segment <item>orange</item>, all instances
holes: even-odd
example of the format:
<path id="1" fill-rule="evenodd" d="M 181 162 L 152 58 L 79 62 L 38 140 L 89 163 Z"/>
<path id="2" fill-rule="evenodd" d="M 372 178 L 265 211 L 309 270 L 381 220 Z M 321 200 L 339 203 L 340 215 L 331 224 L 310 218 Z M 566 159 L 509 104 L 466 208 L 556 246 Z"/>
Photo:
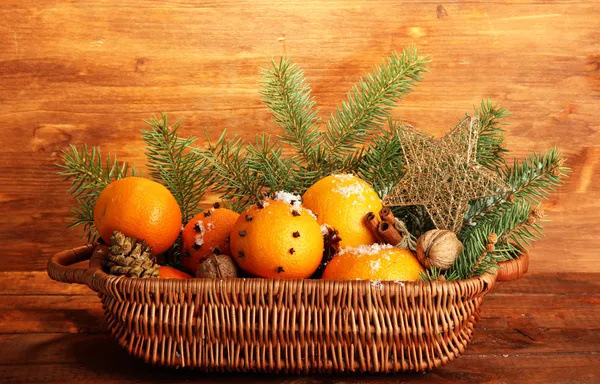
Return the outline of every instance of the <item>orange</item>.
<path id="1" fill-rule="evenodd" d="M 313 211 L 318 217 L 319 224 L 326 224 L 338 230 L 341 241 L 341 247 L 376 243 L 376 239 L 364 222 L 364 218 L 368 212 L 378 213 L 382 207 L 381 199 L 370 185 L 356 176 L 348 174 L 336 174 L 324 178 L 318 181 L 309 188 L 302 197 L 303 205 Z"/>
<path id="2" fill-rule="evenodd" d="M 413 253 L 408 250 L 396 248 L 389 245 L 382 245 L 377 244 L 369 246 L 365 245 L 357 247 L 351 247 L 342 249 L 339 254 L 330 261 L 323 273 L 323 279 L 334 280 L 380 280 L 409 281 L 420 280 L 420 272 L 424 270 Z"/>
<path id="3" fill-rule="evenodd" d="M 181 259 L 182 263 L 186 270 L 195 275 L 199 264 L 202 259 L 206 258 L 212 254 L 229 254 L 229 237 L 233 226 L 240 215 L 229 209 L 214 207 L 198 214 L 191 219 L 185 227 L 182 234 L 183 246 L 183 251 L 189 252 L 189 256 L 184 254 Z"/>
<path id="4" fill-rule="evenodd" d="M 182 217 L 179 206 L 170 191 L 164 186 L 148 179 L 137 177 L 127 177 L 113 182 L 106 187 L 99 196 L 94 211 L 94 223 L 101 237 L 106 243 L 110 243 L 110 237 L 114 231 L 121 231 L 127 236 L 143 240 L 152 247 L 153 254 L 159 254 L 169 249 L 177 238 L 181 230 Z"/>
<path id="5" fill-rule="evenodd" d="M 231 235 L 231 252 L 234 259 L 242 269 L 253 275 L 268 278 L 307 278 L 315 272 L 321 261 L 324 248 L 323 236 L 319 225 L 315 217 L 308 210 L 301 207 L 298 200 L 293 204 L 276 200 L 267 200 L 251 207 L 241 214 L 234 226 Z"/>
<path id="6" fill-rule="evenodd" d="M 185 279 L 192 278 L 192 276 L 191 276 L 186 273 L 174 268 L 167 266 L 160 266 L 159 269 L 159 278 Z"/>

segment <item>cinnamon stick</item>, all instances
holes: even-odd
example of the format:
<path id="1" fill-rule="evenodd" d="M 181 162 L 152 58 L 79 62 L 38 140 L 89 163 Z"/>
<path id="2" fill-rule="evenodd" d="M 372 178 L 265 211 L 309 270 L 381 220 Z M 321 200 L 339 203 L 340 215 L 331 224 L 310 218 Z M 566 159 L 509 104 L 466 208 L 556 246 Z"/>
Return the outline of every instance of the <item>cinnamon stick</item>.
<path id="1" fill-rule="evenodd" d="M 385 242 L 394 246 L 398 245 L 402 240 L 402 235 L 397 231 L 395 227 L 386 221 L 379 222 L 377 233 L 378 232 Z"/>
<path id="2" fill-rule="evenodd" d="M 393 227 L 395 223 L 395 218 L 390 208 L 388 207 L 384 207 L 379 211 L 379 215 L 382 221 L 389 223 Z"/>
<path id="3" fill-rule="evenodd" d="M 364 220 L 366 225 L 376 239 L 377 242 L 380 243 L 384 242 L 384 240 L 381 236 L 379 232 L 378 227 L 380 223 L 376 216 L 373 212 L 369 212 L 365 217 Z"/>

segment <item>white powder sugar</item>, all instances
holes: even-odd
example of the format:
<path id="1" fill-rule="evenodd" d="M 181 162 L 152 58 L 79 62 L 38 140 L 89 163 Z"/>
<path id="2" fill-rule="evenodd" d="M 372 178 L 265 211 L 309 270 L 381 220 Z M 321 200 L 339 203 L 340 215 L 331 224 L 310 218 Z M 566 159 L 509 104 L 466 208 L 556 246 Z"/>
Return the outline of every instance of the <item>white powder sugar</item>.
<path id="1" fill-rule="evenodd" d="M 342 186 L 338 186 L 332 191 L 338 194 L 345 198 L 352 197 L 356 199 L 361 201 L 365 201 L 365 197 L 364 195 L 365 191 L 365 187 L 362 183 L 358 182 L 351 183 L 353 184 Z"/>
<path id="2" fill-rule="evenodd" d="M 304 207 L 300 207 L 302 211 L 304 211 L 311 215 L 316 221 L 317 219 L 317 215 L 316 215 L 309 209 Z"/>
<path id="3" fill-rule="evenodd" d="M 289 204 L 291 204 L 295 206 L 300 206 L 302 201 L 301 200 L 301 196 L 292 194 L 292 193 L 285 191 L 277 191 L 275 195 L 274 200 L 283 201 Z"/>
<path id="4" fill-rule="evenodd" d="M 305 212 L 309 214 L 314 218 L 317 219 L 317 216 L 309 209 L 301 205 L 302 201 L 300 195 L 295 195 L 292 193 L 285 191 L 277 191 L 273 200 L 282 201 L 286 203 L 291 205 L 290 210 L 292 211 Z"/>
<path id="5" fill-rule="evenodd" d="M 372 272 L 374 272 L 380 269 L 381 269 L 381 264 L 380 260 L 373 260 L 369 262 L 370 267 Z"/>
<path id="6" fill-rule="evenodd" d="M 371 282 L 371 286 L 380 290 L 383 290 L 384 288 L 384 286 L 382 282 L 378 280 L 376 280 Z"/>
<path id="7" fill-rule="evenodd" d="M 393 248 L 393 246 L 389 244 L 373 244 L 371 245 L 362 245 L 355 247 L 345 247 L 339 251 L 339 255 L 342 255 L 346 253 L 351 252 L 359 256 L 366 255 L 371 255 L 376 254 L 383 250 Z"/>
<path id="8" fill-rule="evenodd" d="M 333 178 L 343 181 L 347 181 L 356 179 L 356 177 L 354 175 L 350 174 L 336 174 L 332 176 L 335 177 Z"/>
<path id="9" fill-rule="evenodd" d="M 195 244 L 199 246 L 202 246 L 204 242 L 203 236 L 204 238 L 204 232 L 196 234 L 195 239 Z"/>
<path id="10" fill-rule="evenodd" d="M 201 247 L 204 242 L 204 236 L 205 230 L 202 219 L 201 221 L 199 219 L 195 225 L 196 226 L 201 230 L 195 235 L 195 244 Z"/>

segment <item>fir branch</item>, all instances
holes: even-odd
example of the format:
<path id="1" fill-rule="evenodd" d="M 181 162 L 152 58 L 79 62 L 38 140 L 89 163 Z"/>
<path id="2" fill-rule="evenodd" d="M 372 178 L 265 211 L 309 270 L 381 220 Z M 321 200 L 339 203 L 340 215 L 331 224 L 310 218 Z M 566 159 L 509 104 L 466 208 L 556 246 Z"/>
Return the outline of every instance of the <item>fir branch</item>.
<path id="1" fill-rule="evenodd" d="M 492 171 L 499 172 L 506 164 L 503 156 L 508 152 L 503 146 L 504 137 L 503 135 L 504 129 L 500 128 L 504 123 L 498 121 L 509 116 L 508 111 L 494 104 L 489 100 L 483 100 L 479 108 L 473 106 L 475 114 L 479 117 L 480 125 L 480 130 L 477 149 L 477 162 Z"/>
<path id="2" fill-rule="evenodd" d="M 207 162 L 208 170 L 210 174 L 209 182 L 212 186 L 212 190 L 220 194 L 222 199 L 228 201 L 234 210 L 241 211 L 250 204 L 257 201 L 263 197 L 263 186 L 255 171 L 250 166 L 248 162 L 248 152 L 242 140 L 236 136 L 230 139 L 226 137 L 227 132 L 225 130 L 214 144 L 209 143 L 207 149 L 197 149 L 196 153 Z"/>
<path id="3" fill-rule="evenodd" d="M 520 200 L 512 204 L 500 215 L 487 216 L 479 225 L 470 231 L 467 236 L 460 238 L 464 246 L 464 250 L 450 270 L 446 271 L 445 275 L 448 280 L 464 279 L 485 273 L 495 268 L 498 262 L 511 258 L 517 249 L 515 245 L 522 248 L 541 237 L 543 229 L 532 218 L 532 206 L 528 201 Z M 498 237 L 498 243 L 492 249 L 488 249 L 489 238 L 493 233 Z"/>
<path id="4" fill-rule="evenodd" d="M 263 77 L 261 94 L 263 102 L 272 112 L 274 122 L 286 132 L 281 138 L 283 142 L 291 145 L 297 152 L 297 157 L 301 160 L 305 167 L 312 168 L 319 166 L 317 153 L 321 144 L 321 135 L 316 127 L 319 122 L 316 107 L 316 103 L 306 82 L 303 71 L 291 62 L 290 58 L 282 57 L 278 63 L 272 61 L 271 68 L 262 70 Z"/>
<path id="5" fill-rule="evenodd" d="M 434 266 L 433 266 L 428 269 L 420 272 L 420 278 L 422 281 L 431 282 L 436 281 L 440 279 L 440 276 L 443 276 L 442 271 L 438 268 Z"/>
<path id="6" fill-rule="evenodd" d="M 422 79 L 422 73 L 426 71 L 426 59 L 419 57 L 416 48 L 409 48 L 400 54 L 394 53 L 382 65 L 375 67 L 371 73 L 359 80 L 358 85 L 354 85 L 347 99 L 330 119 L 327 123 L 327 129 L 325 136 L 329 153 L 336 157 L 343 157 L 353 151 L 355 147 L 365 142 L 370 138 L 370 134 L 383 124 L 386 117 L 390 115 L 394 103 L 412 90 L 413 86 Z"/>
<path id="7" fill-rule="evenodd" d="M 538 220 L 543 218 L 544 214 L 542 209 L 539 207 L 530 211 L 528 216 L 525 218 L 524 212 L 521 212 L 521 218 L 511 230 L 503 234 L 500 239 L 499 242 L 505 252 L 503 256 L 498 259 L 502 260 L 511 259 L 519 252 L 519 249 L 526 249 L 533 241 L 541 239 L 543 236 L 543 230 L 542 226 L 538 224 Z"/>
<path id="8" fill-rule="evenodd" d="M 245 146 L 238 137 L 228 142 L 223 135 L 214 145 L 210 144 L 208 149 L 196 151 L 209 165 L 214 190 L 225 200 L 230 201 L 239 209 L 279 188 L 301 194 L 316 181 L 329 174 L 341 172 L 357 172 L 359 166 L 364 175 L 370 174 L 370 180 L 379 186 L 380 193 L 384 194 L 389 188 L 381 173 L 388 171 L 398 173 L 402 168 L 392 169 L 398 162 L 391 159 L 397 150 L 397 142 L 388 133 L 377 136 L 371 147 L 355 149 L 355 145 L 364 143 L 369 135 L 379 129 L 384 118 L 389 115 L 392 103 L 410 91 L 425 70 L 426 61 L 418 56 L 415 49 L 409 49 L 400 55 L 396 53 L 353 88 L 353 92 L 327 125 L 328 133 L 324 135 L 319 132 L 316 104 L 305 81 L 304 74 L 287 57 L 273 63 L 269 69 L 263 70 L 262 100 L 272 112 L 274 121 L 286 133 L 279 137 L 284 144 L 289 144 L 296 153 L 290 158 L 282 158 L 282 148 L 263 137 L 254 145 Z"/>
<path id="9" fill-rule="evenodd" d="M 563 165 L 565 161 L 558 149 L 554 148 L 542 154 L 534 153 L 521 162 L 515 161 L 513 167 L 503 171 L 505 181 L 511 188 L 508 194 L 488 197 L 472 202 L 465 217 L 465 228 L 467 232 L 487 215 L 501 215 L 515 201 L 523 199 L 535 205 L 539 204 L 564 181 L 562 180 L 570 170 Z"/>
<path id="10" fill-rule="evenodd" d="M 532 206 L 538 206 L 547 196 L 551 192 L 563 183 L 562 179 L 570 170 L 564 166 L 564 160 L 558 150 L 554 148 L 543 154 L 534 153 L 521 162 L 515 161 L 513 167 L 505 171 L 505 180 L 511 188 L 509 195 L 493 197 L 486 200 L 478 200 L 472 204 L 466 216 L 467 223 L 459 235 L 459 239 L 464 243 L 465 250 L 453 268 L 445 277 L 452 279 L 461 279 L 470 277 L 469 270 L 469 264 L 473 268 L 474 255 L 482 253 L 481 248 L 486 243 L 480 243 L 487 233 L 496 233 L 501 238 L 494 252 L 486 256 L 483 263 L 476 268 L 473 274 L 481 274 L 493 267 L 493 263 L 513 258 L 518 252 L 519 248 L 524 249 L 533 241 L 539 239 L 542 235 L 542 227 L 535 221 L 539 218 L 531 217 Z"/>
<path id="11" fill-rule="evenodd" d="M 263 134 L 257 138 L 256 144 L 247 146 L 246 150 L 249 156 L 247 158 L 247 165 L 253 172 L 258 184 L 269 190 L 267 193 L 279 191 L 283 190 L 292 192 L 296 192 L 296 187 L 294 171 L 294 167 L 295 163 L 293 159 L 282 157 L 282 146 L 277 142 L 273 142 L 269 136 Z"/>
<path id="12" fill-rule="evenodd" d="M 148 159 L 151 177 L 166 186 L 174 196 L 180 208 L 184 224 L 200 211 L 199 204 L 208 186 L 208 174 L 205 170 L 205 163 L 198 154 L 189 150 L 196 139 L 194 137 L 185 139 L 179 137 L 178 132 L 182 120 L 177 121 L 169 128 L 168 123 L 168 118 L 166 114 L 161 114 L 160 119 L 153 117 L 145 123 L 152 129 L 142 131 L 142 137 L 146 144 L 146 149 L 145 153 Z"/>
<path id="13" fill-rule="evenodd" d="M 547 198 L 548 194 L 554 191 L 559 185 L 563 184 L 562 178 L 571 171 L 564 165 L 565 161 L 562 157 L 561 153 L 557 148 L 553 148 L 545 153 L 534 153 L 520 163 L 515 159 L 513 167 L 506 172 L 505 181 L 512 187 L 512 193 L 515 198 L 523 198 L 537 205 Z"/>
<path id="14" fill-rule="evenodd" d="M 389 129 L 382 129 L 379 135 L 374 138 L 371 144 L 367 146 L 359 160 L 357 165 L 352 168 L 357 170 L 358 176 L 370 184 L 378 193 L 383 199 L 400 180 L 404 174 L 405 169 L 402 148 L 397 133 L 400 125 L 389 118 Z"/>
<path id="15" fill-rule="evenodd" d="M 94 223 L 94 209 L 97 198 L 77 198 L 76 200 L 77 204 L 71 209 L 72 217 L 68 218 L 70 222 L 67 226 L 69 229 L 82 226 L 82 238 L 86 238 L 88 243 L 93 243 L 98 238 L 99 234 Z"/>
<path id="16" fill-rule="evenodd" d="M 62 151 L 62 164 L 56 164 L 61 170 L 57 173 L 64 177 L 62 182 L 70 181 L 71 185 L 69 189 L 70 194 L 77 200 L 77 206 L 71 210 L 73 215 L 69 228 L 83 225 L 82 237 L 86 237 L 89 241 L 94 241 L 97 237 L 97 232 L 94 226 L 93 211 L 98 197 L 105 187 L 115 180 L 136 175 L 135 165 L 131 167 L 126 163 L 119 163 L 117 157 L 109 154 L 104 162 L 99 147 L 89 149 L 85 144 L 79 149 L 73 145 Z"/>

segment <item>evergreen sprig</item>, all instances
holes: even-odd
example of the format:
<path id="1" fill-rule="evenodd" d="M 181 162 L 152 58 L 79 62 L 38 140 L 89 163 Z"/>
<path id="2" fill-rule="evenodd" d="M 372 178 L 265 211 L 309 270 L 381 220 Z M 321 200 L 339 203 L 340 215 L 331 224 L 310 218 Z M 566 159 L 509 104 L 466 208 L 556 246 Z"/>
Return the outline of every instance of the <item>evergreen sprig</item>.
<path id="1" fill-rule="evenodd" d="M 465 228 L 467 232 L 487 215 L 502 215 L 506 208 L 517 200 L 524 199 L 534 204 L 540 203 L 563 182 L 562 178 L 570 171 L 563 165 L 565 161 L 557 148 L 553 148 L 544 153 L 533 153 L 526 159 L 520 162 L 515 160 L 513 166 L 509 168 L 505 167 L 500 171 L 503 175 L 504 180 L 510 187 L 510 191 L 506 194 L 488 197 L 472 202 L 465 217 Z"/>
<path id="2" fill-rule="evenodd" d="M 512 192 L 515 198 L 523 198 L 533 203 L 540 203 L 547 198 L 548 194 L 554 191 L 559 185 L 563 184 L 562 178 L 566 176 L 569 170 L 564 164 L 565 160 L 560 152 L 557 148 L 553 148 L 544 153 L 534 153 L 524 160 L 520 162 L 515 160 L 513 166 L 506 171 L 505 181 L 511 186 Z"/>
<path id="3" fill-rule="evenodd" d="M 209 142 L 207 148 L 203 149 L 196 149 L 196 153 L 206 161 L 211 175 L 209 179 L 212 190 L 220 194 L 221 198 L 231 203 L 234 210 L 240 211 L 253 202 L 262 198 L 264 189 L 260 178 L 256 177 L 256 173 L 251 167 L 248 160 L 249 155 L 248 150 L 242 139 L 236 136 L 232 138 L 227 138 L 227 131 L 223 131 L 220 137 L 213 143 Z"/>
<path id="4" fill-rule="evenodd" d="M 238 208 L 242 207 L 279 187 L 300 194 L 316 181 L 329 174 L 343 172 L 359 173 L 365 180 L 375 186 L 382 196 L 387 193 L 397 176 L 403 172 L 402 160 L 394 155 L 400 153 L 397 138 L 389 132 L 397 129 L 393 122 L 387 130 L 382 126 L 394 103 L 410 91 L 426 70 L 426 59 L 420 57 L 413 47 L 400 54 L 395 53 L 352 88 L 348 98 L 328 121 L 324 133 L 319 130 L 320 121 L 315 101 L 302 71 L 288 58 L 283 58 L 262 71 L 262 100 L 272 113 L 274 122 L 284 131 L 278 138 L 293 149 L 294 153 L 289 157 L 283 157 L 283 148 L 263 136 L 255 145 L 244 145 L 239 138 L 227 139 L 222 135 L 215 144 L 209 144 L 208 149 L 197 151 L 208 161 L 212 175 L 213 188 L 224 200 L 235 201 Z M 287 177 L 285 182 L 274 182 L 278 177 Z M 389 172 L 390 179 L 385 181 L 384 172 Z M 370 139 L 374 140 L 366 147 L 361 146 Z"/>
<path id="5" fill-rule="evenodd" d="M 464 250 L 451 269 L 445 272 L 446 280 L 455 280 L 464 279 L 491 271 L 496 267 L 498 262 L 510 259 L 518 252 L 518 247 L 524 249 L 533 241 L 542 237 L 542 228 L 534 217 L 531 203 L 525 200 L 520 200 L 510 205 L 501 215 L 489 216 L 466 236 L 461 239 L 464 246 Z M 489 238 L 493 233 L 499 240 L 491 249 L 487 248 L 490 243 Z"/>
<path id="6" fill-rule="evenodd" d="M 77 204 L 72 210 L 73 217 L 68 227 L 83 226 L 82 236 L 90 242 L 97 238 L 98 234 L 94 226 L 94 218 L 93 211 L 98 197 L 104 188 L 114 181 L 129 176 L 136 176 L 135 166 L 129 166 L 126 162 L 119 163 L 117 156 L 113 156 L 109 153 L 104 161 L 99 147 L 89 148 L 85 144 L 79 149 L 73 145 L 62 151 L 62 164 L 55 164 L 62 170 L 57 173 L 63 177 L 63 182 L 71 181 L 71 185 L 69 189 L 70 194 L 76 199 Z"/>
<path id="7" fill-rule="evenodd" d="M 253 171 L 256 182 L 266 188 L 267 193 L 283 190 L 290 191 L 294 191 L 295 185 L 295 174 L 294 176 L 296 162 L 292 158 L 284 157 L 282 147 L 277 140 L 272 140 L 270 136 L 264 134 L 258 137 L 254 145 L 248 145 L 246 149 L 248 154 L 247 161 L 248 167 Z"/>
<path id="8" fill-rule="evenodd" d="M 386 196 L 391 190 L 401 179 L 405 171 L 404 158 L 400 141 L 397 134 L 397 130 L 401 129 L 399 123 L 394 121 L 390 118 L 388 122 L 388 129 L 381 129 L 379 134 L 373 138 L 372 142 L 366 147 L 355 168 L 359 177 L 368 181 L 382 198 Z"/>
<path id="9" fill-rule="evenodd" d="M 181 138 L 178 133 L 181 124 L 181 120 L 176 121 L 173 125 L 168 126 L 168 118 L 167 114 L 161 114 L 159 118 L 153 117 L 144 122 L 149 126 L 151 130 L 142 130 L 142 137 L 146 144 L 146 154 L 151 177 L 166 186 L 174 196 L 180 208 L 184 224 L 200 211 L 199 204 L 208 187 L 209 176 L 206 170 L 205 162 L 198 154 L 190 150 L 197 138 Z"/>
<path id="10" fill-rule="evenodd" d="M 305 168 L 315 168 L 321 165 L 319 153 L 322 140 L 317 124 L 320 120 L 317 113 L 316 102 L 311 95 L 311 88 L 307 85 L 303 71 L 287 57 L 282 57 L 279 62 L 272 61 L 270 68 L 261 70 L 263 78 L 261 94 L 263 102 L 272 112 L 274 122 L 285 132 L 280 138 L 297 151 L 296 157 Z"/>
<path id="11" fill-rule="evenodd" d="M 477 149 L 477 162 L 482 165 L 495 172 L 499 172 L 506 164 L 503 156 L 508 152 L 503 146 L 504 136 L 503 137 L 504 130 L 501 126 L 505 124 L 499 120 L 509 117 L 508 111 L 494 104 L 489 100 L 483 100 L 479 108 L 474 106 L 474 114 L 479 117 L 480 123 L 480 131 Z"/>
<path id="12" fill-rule="evenodd" d="M 395 52 L 382 64 L 376 67 L 353 87 L 347 98 L 331 117 L 327 123 L 327 129 L 325 134 L 328 151 L 332 156 L 343 157 L 353 152 L 355 147 L 366 142 L 374 131 L 382 126 L 397 101 L 412 90 L 413 86 L 422 79 L 422 73 L 426 72 L 427 60 L 419 56 L 417 51 L 414 47 L 410 47 L 399 54 Z"/>
<path id="13" fill-rule="evenodd" d="M 515 160 L 514 165 L 503 170 L 505 182 L 511 187 L 511 191 L 506 195 L 496 196 L 472 202 L 466 217 L 465 225 L 459 235 L 459 239 L 463 242 L 465 249 L 451 270 L 445 273 L 447 279 L 464 279 L 490 270 L 497 262 L 510 259 L 517 253 L 519 248 L 524 249 L 532 242 L 542 236 L 542 228 L 532 216 L 532 207 L 537 207 L 558 186 L 563 183 L 562 178 L 570 171 L 564 165 L 564 160 L 558 149 L 554 148 L 542 154 L 534 153 L 521 162 Z M 497 234 L 500 239 L 493 252 L 487 252 L 481 262 L 477 264 L 478 257 L 482 256 L 482 250 L 486 244 L 485 239 L 492 233 Z"/>

